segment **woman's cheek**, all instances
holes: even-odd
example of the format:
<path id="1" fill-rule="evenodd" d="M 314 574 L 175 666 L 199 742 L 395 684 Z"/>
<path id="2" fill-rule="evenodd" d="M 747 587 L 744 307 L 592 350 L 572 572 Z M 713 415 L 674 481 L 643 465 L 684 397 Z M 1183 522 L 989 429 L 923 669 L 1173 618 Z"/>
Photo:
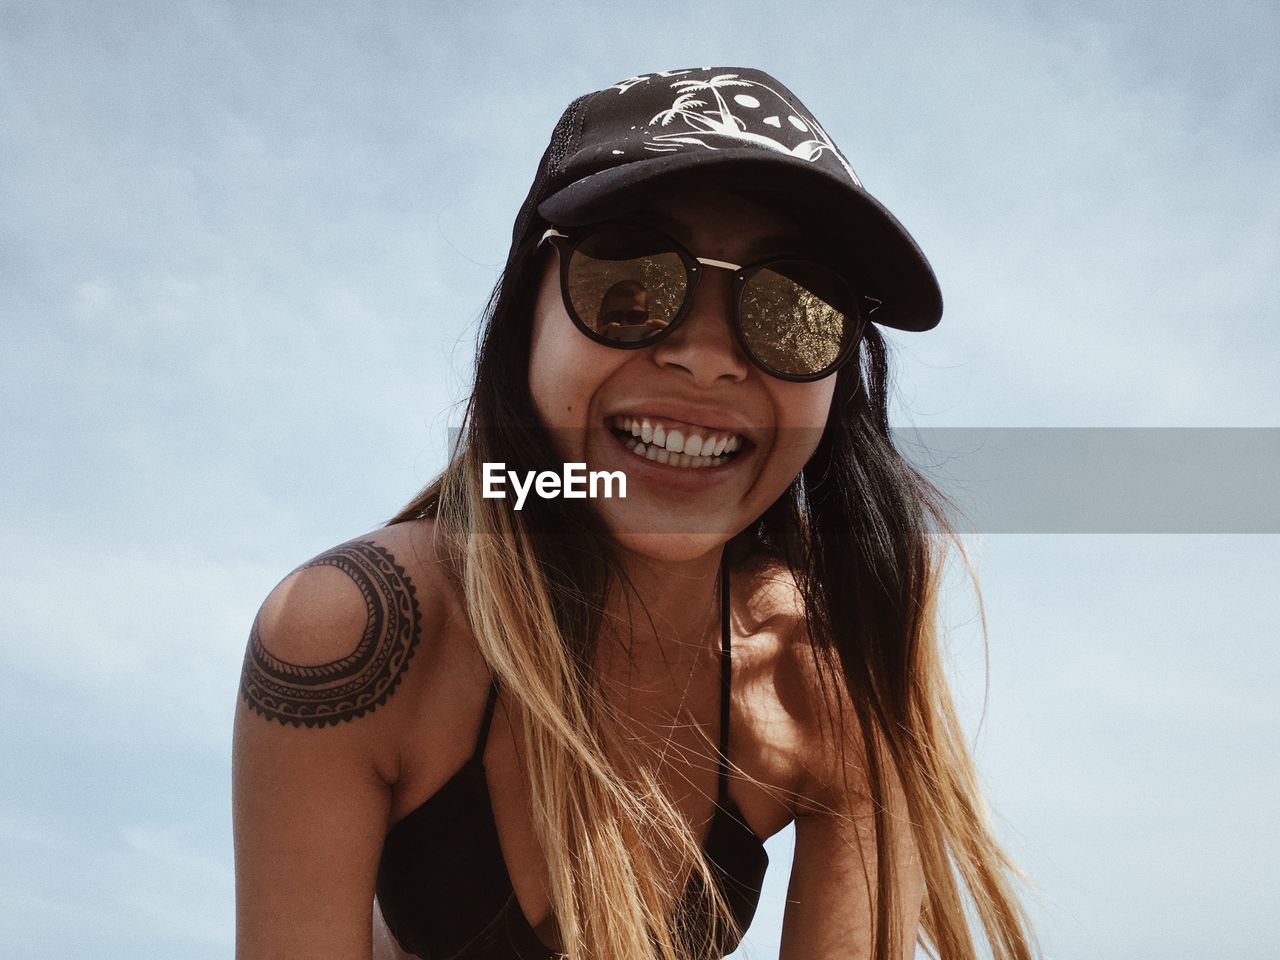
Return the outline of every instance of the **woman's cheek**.
<path id="1" fill-rule="evenodd" d="M 582 340 L 563 308 L 554 271 L 548 268 L 543 277 L 534 311 L 529 373 L 530 389 L 537 411 L 545 426 L 553 430 L 580 427 L 586 402 L 578 396 L 584 386 L 578 382 L 581 365 L 572 337 Z"/>
<path id="2" fill-rule="evenodd" d="M 782 494 L 801 472 L 815 451 L 822 437 L 834 392 L 834 376 L 814 383 L 795 383 L 776 381 L 768 386 L 773 397 L 776 424 L 773 437 L 773 450 L 765 467 L 766 474 L 760 477 L 763 502 L 751 506 L 764 508 Z"/>
<path id="3" fill-rule="evenodd" d="M 817 447 L 828 419 L 835 390 L 835 375 L 810 383 L 794 383 L 779 381 L 774 385 L 779 440 L 787 449 L 789 465 L 794 467 L 791 478 L 798 474 Z"/>
<path id="4" fill-rule="evenodd" d="M 565 310 L 560 291 L 558 274 L 551 272 L 544 277 L 534 311 L 529 373 L 530 389 L 535 408 L 561 460 L 568 462 L 583 462 L 589 433 L 597 424 L 592 421 L 593 401 L 605 383 L 628 358 L 628 352 L 597 345 L 579 331 Z"/>

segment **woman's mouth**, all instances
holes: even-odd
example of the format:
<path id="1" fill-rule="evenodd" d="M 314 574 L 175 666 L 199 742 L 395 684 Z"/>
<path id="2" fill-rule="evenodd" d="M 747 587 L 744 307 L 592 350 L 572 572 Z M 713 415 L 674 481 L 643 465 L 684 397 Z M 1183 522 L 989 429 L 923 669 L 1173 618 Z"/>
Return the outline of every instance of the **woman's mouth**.
<path id="1" fill-rule="evenodd" d="M 607 424 L 612 433 L 636 456 L 668 466 L 692 469 L 718 467 L 729 463 L 744 451 L 751 442 L 738 434 L 654 416 L 621 415 L 608 418 Z"/>

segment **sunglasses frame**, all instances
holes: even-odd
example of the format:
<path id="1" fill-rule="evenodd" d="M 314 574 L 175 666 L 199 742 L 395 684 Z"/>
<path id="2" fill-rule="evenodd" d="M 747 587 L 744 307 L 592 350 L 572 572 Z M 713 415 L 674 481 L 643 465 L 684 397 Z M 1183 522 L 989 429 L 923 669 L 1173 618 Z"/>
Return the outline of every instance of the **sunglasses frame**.
<path id="1" fill-rule="evenodd" d="M 789 382 L 811 382 L 823 379 L 838 371 L 855 353 L 872 314 L 880 307 L 882 301 L 856 292 L 853 287 L 833 265 L 812 257 L 790 256 L 772 256 L 744 265 L 694 255 L 667 233 L 650 225 L 618 220 L 611 220 L 580 228 L 568 228 L 568 234 L 553 226 L 544 232 L 537 245 L 550 243 L 559 253 L 561 295 L 567 313 L 581 332 L 595 342 L 618 349 L 637 349 L 654 346 L 675 331 L 685 319 L 692 306 L 694 293 L 706 266 L 733 272 L 732 327 L 736 338 L 749 359 L 766 374 Z M 569 292 L 569 269 L 573 253 L 585 240 L 598 233 L 619 226 L 649 231 L 665 239 L 685 267 L 687 283 L 682 303 L 671 320 L 664 329 L 644 341 L 622 341 L 605 337 L 578 315 Z M 854 332 L 833 361 L 814 374 L 789 374 L 774 369 L 761 361 L 752 350 L 742 329 L 741 302 L 747 285 L 754 273 L 779 262 L 803 262 L 814 263 L 830 271 L 848 287 L 856 313 L 852 318 L 855 325 Z M 865 310 L 859 302 L 868 305 Z"/>

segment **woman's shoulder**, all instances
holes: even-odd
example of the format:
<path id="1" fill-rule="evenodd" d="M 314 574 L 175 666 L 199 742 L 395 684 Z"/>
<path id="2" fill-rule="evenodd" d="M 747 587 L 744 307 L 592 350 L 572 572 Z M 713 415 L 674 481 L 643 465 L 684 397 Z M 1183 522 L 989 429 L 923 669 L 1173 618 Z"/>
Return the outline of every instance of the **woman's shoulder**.
<path id="1" fill-rule="evenodd" d="M 258 631 L 269 633 L 282 655 L 296 654 L 314 658 L 328 653 L 339 654 L 376 622 L 391 631 L 408 631 L 419 624 L 423 615 L 447 605 L 455 593 L 434 528 L 434 521 L 424 519 L 378 528 L 332 546 L 298 564 L 269 592 L 258 614 Z"/>
<path id="2" fill-rule="evenodd" d="M 731 588 L 735 617 L 741 621 L 743 632 L 749 637 L 764 634 L 770 641 L 771 661 L 775 667 L 796 674 L 796 679 L 812 684 L 821 682 L 816 663 L 828 656 L 825 644 L 821 643 L 810 628 L 805 598 L 795 573 L 781 561 L 768 556 L 753 556 L 740 561 L 734 568 Z"/>
<path id="3" fill-rule="evenodd" d="M 393 714 L 393 702 L 413 698 L 395 695 L 405 686 L 417 686 L 442 658 L 456 633 L 460 605 L 432 521 L 421 519 L 379 528 L 330 547 L 298 565 L 269 592 L 254 619 L 241 689 L 248 704 L 265 717 L 296 726 L 328 726 L 378 713 Z"/>
<path id="4" fill-rule="evenodd" d="M 756 621 L 773 622 L 784 620 L 793 622 L 803 617 L 803 606 L 795 575 L 783 562 L 767 554 L 753 553 L 740 558 L 732 565 L 730 587 L 736 605 L 739 600 Z"/>
<path id="5" fill-rule="evenodd" d="M 753 555 L 739 560 L 731 570 L 730 591 L 736 635 L 741 636 L 747 660 L 754 666 L 775 673 L 779 671 L 791 672 L 794 668 L 797 649 L 808 646 L 809 634 L 803 597 L 794 574 L 782 561 L 764 555 Z"/>
<path id="6" fill-rule="evenodd" d="M 791 774 L 787 781 L 794 795 L 793 816 L 824 807 L 829 798 L 833 770 L 848 766 L 861 767 L 860 736 L 837 659 L 817 641 L 810 629 L 803 595 L 794 572 L 774 558 L 758 557 L 742 562 L 736 570 L 742 591 L 735 590 L 734 615 L 745 639 L 744 692 L 751 698 L 746 705 L 768 736 L 770 751 Z"/>

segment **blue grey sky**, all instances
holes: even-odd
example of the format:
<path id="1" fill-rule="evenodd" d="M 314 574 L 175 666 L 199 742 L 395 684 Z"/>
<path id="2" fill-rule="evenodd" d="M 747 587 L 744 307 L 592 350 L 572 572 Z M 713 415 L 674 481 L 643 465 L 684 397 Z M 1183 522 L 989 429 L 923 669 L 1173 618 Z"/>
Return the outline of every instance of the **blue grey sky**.
<path id="1" fill-rule="evenodd" d="M 17 956 L 230 958 L 233 908 L 228 749 L 241 654 L 258 602 L 296 564 L 385 520 L 441 467 L 446 432 L 464 395 L 477 317 L 506 252 L 510 226 L 556 117 L 573 96 L 640 72 L 696 65 L 758 65 L 790 86 L 823 122 L 870 190 L 906 224 L 934 262 L 947 304 L 942 325 L 926 335 L 894 333 L 897 423 L 915 426 L 1279 426 L 1280 68 L 1274 53 L 1280 10 L 1274 3 L 925 2 L 680 4 L 0 2 L 0 393 L 2 573 L 0 577 L 0 940 Z M 999 831 L 1034 883 L 1029 899 L 1048 955 L 1066 960 L 1274 957 L 1280 734 L 1276 536 L 991 535 L 973 538 L 990 636 L 988 704 L 975 602 L 957 570 L 945 606 L 953 674 Z M 772 841 L 771 886 L 741 956 L 775 958 L 789 855 L 786 835 Z"/>

